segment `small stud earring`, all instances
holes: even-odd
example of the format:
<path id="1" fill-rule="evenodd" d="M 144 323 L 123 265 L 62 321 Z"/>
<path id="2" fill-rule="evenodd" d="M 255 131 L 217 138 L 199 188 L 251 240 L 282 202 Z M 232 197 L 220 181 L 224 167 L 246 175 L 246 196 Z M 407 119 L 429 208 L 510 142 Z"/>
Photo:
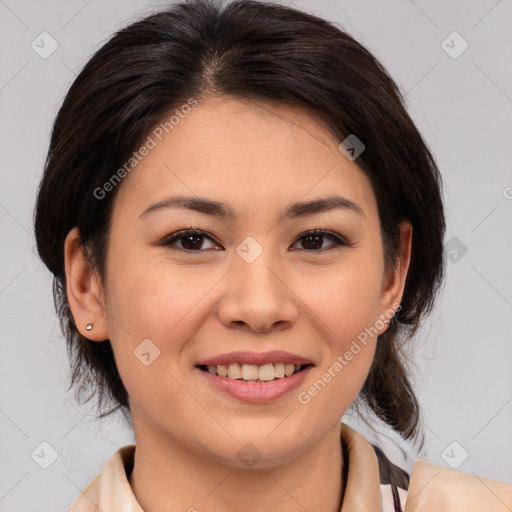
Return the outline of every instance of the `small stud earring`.
<path id="1" fill-rule="evenodd" d="M 92 330 L 93 326 L 93 323 L 88 323 L 85 327 L 86 330 L 88 331 Z"/>

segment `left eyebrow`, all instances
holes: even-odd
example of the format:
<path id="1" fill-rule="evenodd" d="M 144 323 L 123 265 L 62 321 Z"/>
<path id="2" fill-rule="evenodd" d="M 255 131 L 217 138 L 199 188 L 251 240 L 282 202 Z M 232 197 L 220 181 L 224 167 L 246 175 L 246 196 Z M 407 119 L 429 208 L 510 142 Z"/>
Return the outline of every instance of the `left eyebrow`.
<path id="1" fill-rule="evenodd" d="M 281 218 L 290 218 L 290 219 L 303 217 L 335 209 L 343 209 L 351 211 L 363 217 L 366 217 L 362 208 L 356 203 L 344 197 L 336 195 L 317 199 L 306 202 L 300 202 L 289 205 L 284 211 Z"/>
<path id="2" fill-rule="evenodd" d="M 163 209 L 172 208 L 180 208 L 187 209 L 211 216 L 233 220 L 238 217 L 237 213 L 229 206 L 224 203 L 201 197 L 185 196 L 175 196 L 163 200 L 148 207 L 144 212 L 138 216 L 141 217 L 153 212 Z M 366 218 L 363 209 L 356 203 L 344 197 L 336 195 L 304 202 L 298 202 L 287 206 L 281 214 L 281 219 L 288 219 L 301 218 L 339 208 L 351 211 L 361 216 Z"/>

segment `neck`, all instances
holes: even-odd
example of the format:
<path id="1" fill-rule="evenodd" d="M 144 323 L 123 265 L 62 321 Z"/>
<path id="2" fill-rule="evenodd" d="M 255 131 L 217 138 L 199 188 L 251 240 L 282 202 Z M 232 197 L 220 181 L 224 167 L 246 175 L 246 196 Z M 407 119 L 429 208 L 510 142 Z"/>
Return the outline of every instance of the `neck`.
<path id="1" fill-rule="evenodd" d="M 344 488 L 342 473 L 343 459 L 340 442 L 340 430 L 337 424 L 330 432 L 289 463 L 280 465 L 267 464 L 263 459 L 252 469 L 232 467 L 204 457 L 187 449 L 175 440 L 156 435 L 138 437 L 135 429 L 136 445 L 134 467 L 129 479 L 135 497 L 145 512 L 169 512 L 177 510 L 192 512 L 237 511 L 254 512 L 264 510 L 270 512 L 302 511 L 315 512 L 340 512 Z"/>

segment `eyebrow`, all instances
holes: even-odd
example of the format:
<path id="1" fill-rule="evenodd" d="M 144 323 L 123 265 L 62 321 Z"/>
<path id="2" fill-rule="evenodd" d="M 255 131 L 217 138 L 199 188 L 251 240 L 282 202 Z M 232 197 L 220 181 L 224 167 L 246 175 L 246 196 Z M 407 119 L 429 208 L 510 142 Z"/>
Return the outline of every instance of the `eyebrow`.
<path id="1" fill-rule="evenodd" d="M 224 203 L 206 198 L 195 196 L 173 196 L 158 202 L 148 207 L 139 217 L 164 209 L 171 209 L 175 208 L 186 209 L 222 219 L 236 220 L 237 216 L 236 212 L 229 206 Z M 356 203 L 346 198 L 336 195 L 335 195 L 303 202 L 298 202 L 288 205 L 281 214 L 281 220 L 300 218 L 336 209 L 344 209 L 355 213 L 363 217 L 366 217 L 362 208 Z"/>

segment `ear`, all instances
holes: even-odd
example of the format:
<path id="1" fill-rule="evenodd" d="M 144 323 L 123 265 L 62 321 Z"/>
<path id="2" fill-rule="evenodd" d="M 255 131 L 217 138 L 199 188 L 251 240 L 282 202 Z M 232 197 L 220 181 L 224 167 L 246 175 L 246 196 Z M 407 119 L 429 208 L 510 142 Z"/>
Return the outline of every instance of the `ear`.
<path id="1" fill-rule="evenodd" d="M 66 289 L 69 305 L 78 330 L 84 337 L 94 341 L 103 341 L 109 338 L 108 328 L 106 318 L 102 287 L 98 274 L 92 269 L 85 256 L 78 228 L 74 227 L 65 238 L 64 248 L 66 283 Z M 92 330 L 86 330 L 85 326 L 90 323 L 94 324 Z"/>
<path id="2" fill-rule="evenodd" d="M 403 294 L 411 257 L 412 237 L 413 228 L 410 222 L 404 219 L 400 224 L 400 245 L 396 263 L 389 269 L 385 273 L 381 289 L 381 317 L 383 321 L 390 321 L 394 313 L 398 310 Z M 388 322 L 386 326 L 383 331 L 387 329 Z"/>

